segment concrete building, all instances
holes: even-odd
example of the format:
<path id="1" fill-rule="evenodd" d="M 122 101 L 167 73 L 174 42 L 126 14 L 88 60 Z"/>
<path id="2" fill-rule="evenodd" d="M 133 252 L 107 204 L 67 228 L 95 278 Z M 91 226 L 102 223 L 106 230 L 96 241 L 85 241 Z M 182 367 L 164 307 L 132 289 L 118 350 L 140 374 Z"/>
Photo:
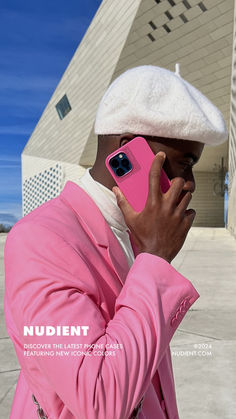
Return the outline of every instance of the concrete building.
<path id="1" fill-rule="evenodd" d="M 230 132 L 230 153 L 228 143 L 215 147 L 205 147 L 202 157 L 195 170 L 197 188 L 190 205 L 197 210 L 194 226 L 224 226 L 224 179 L 228 166 L 228 155 L 230 164 L 229 176 L 230 194 L 229 206 L 231 213 L 229 217 L 229 227 L 236 235 L 236 192 L 236 178 L 235 174 L 236 160 L 236 114 L 235 88 L 236 78 L 236 59 L 234 55 L 234 61 L 231 95 L 231 80 L 234 22 L 234 0 L 103 0 L 95 16 L 41 117 L 22 153 L 22 176 L 23 216 L 44 202 L 58 195 L 67 180 L 77 181 L 87 167 L 92 166 L 96 155 L 96 137 L 93 129 L 97 107 L 102 96 L 109 85 L 116 77 L 127 69 L 135 66 L 149 64 L 161 66 L 174 71 L 176 63 L 180 63 L 181 76 L 198 88 L 222 111 Z"/>
<path id="2" fill-rule="evenodd" d="M 234 35 L 233 50 L 232 71 L 231 94 L 230 124 L 229 147 L 229 200 L 228 223 L 228 228 L 232 234 L 236 237 L 236 7 L 235 5 L 234 16 Z"/>

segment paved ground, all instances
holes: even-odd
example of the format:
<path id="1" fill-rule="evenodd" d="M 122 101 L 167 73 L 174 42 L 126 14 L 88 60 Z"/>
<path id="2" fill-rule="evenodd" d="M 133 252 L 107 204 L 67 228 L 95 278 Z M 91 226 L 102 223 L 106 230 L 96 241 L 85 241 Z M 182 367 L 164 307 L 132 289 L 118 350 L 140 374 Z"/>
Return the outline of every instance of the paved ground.
<path id="1" fill-rule="evenodd" d="M 235 302 L 236 290 L 236 241 L 224 228 L 191 228 L 191 230 L 183 248 L 172 265 L 191 281 L 201 296 L 188 312 L 174 336 L 171 343 L 171 347 L 180 419 L 232 419 L 236 417 L 236 321 L 236 306 Z M 6 235 L 0 233 L 0 314 L 1 318 L 0 331 L 1 356 L 0 363 L 0 418 L 8 419 L 19 371 L 19 367 L 12 344 L 6 332 L 3 313 L 4 275 L 3 270 L 3 251 Z"/>

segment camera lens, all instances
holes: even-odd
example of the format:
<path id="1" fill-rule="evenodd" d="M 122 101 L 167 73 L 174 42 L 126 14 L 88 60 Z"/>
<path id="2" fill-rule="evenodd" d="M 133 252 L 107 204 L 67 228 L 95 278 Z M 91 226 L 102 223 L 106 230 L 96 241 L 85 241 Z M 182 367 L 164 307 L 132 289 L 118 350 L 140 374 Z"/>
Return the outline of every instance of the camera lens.
<path id="1" fill-rule="evenodd" d="M 128 169 L 129 169 L 129 162 L 127 158 L 124 158 L 122 161 L 122 166 Z"/>
<path id="2" fill-rule="evenodd" d="M 117 168 L 119 165 L 119 160 L 118 162 L 117 158 L 113 158 L 115 159 L 111 160 L 110 165 L 115 168 Z"/>
<path id="3" fill-rule="evenodd" d="M 124 175 L 125 171 L 121 168 L 118 168 L 116 171 L 117 176 L 121 176 Z"/>

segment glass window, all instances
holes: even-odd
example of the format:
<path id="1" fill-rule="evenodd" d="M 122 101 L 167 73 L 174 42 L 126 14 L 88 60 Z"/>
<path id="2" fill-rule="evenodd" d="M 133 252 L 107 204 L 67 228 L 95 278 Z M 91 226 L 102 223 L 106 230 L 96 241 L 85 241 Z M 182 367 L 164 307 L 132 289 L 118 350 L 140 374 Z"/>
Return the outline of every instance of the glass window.
<path id="1" fill-rule="evenodd" d="M 72 109 L 67 97 L 66 94 L 65 94 L 57 104 L 56 107 L 56 109 L 58 113 L 60 119 L 63 119 L 70 111 Z"/>

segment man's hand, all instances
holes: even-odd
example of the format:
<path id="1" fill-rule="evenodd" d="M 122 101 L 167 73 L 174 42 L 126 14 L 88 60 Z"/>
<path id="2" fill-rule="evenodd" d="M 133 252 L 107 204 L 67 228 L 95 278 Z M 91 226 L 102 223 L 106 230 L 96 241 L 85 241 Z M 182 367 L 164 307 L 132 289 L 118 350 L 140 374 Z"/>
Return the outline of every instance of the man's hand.
<path id="1" fill-rule="evenodd" d="M 165 152 L 158 152 L 154 159 L 149 174 L 149 193 L 145 207 L 142 212 L 138 212 L 134 211 L 130 204 L 117 186 L 113 187 L 112 190 L 115 194 L 117 199 L 117 203 L 123 214 L 126 224 L 130 230 L 134 241 L 140 252 L 147 252 L 163 258 L 170 263 L 178 253 L 182 247 L 196 214 L 193 209 L 186 210 L 192 197 L 191 193 L 187 192 L 179 203 L 179 199 L 185 182 L 183 178 L 179 177 L 172 179 L 170 189 L 163 195 L 160 184 L 161 171 L 165 158 Z"/>

